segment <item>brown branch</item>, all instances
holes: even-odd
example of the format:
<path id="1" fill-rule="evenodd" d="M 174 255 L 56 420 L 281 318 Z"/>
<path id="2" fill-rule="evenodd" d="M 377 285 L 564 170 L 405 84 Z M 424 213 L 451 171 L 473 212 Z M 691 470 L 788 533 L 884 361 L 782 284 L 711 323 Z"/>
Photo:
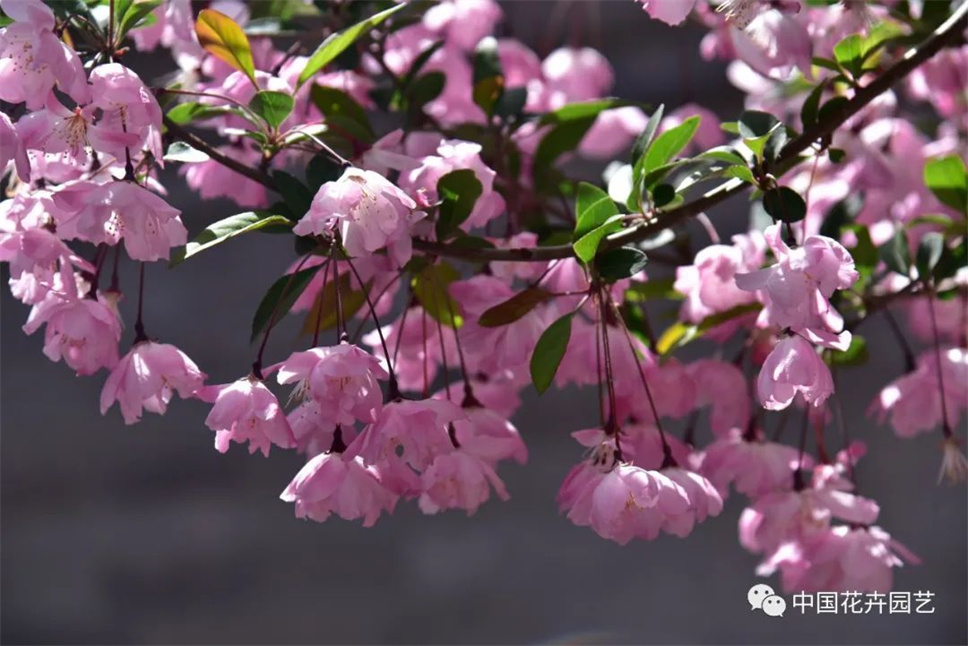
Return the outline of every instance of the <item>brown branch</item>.
<path id="1" fill-rule="evenodd" d="M 968 25 L 968 2 L 965 2 L 923 43 L 907 52 L 901 59 L 868 85 L 858 90 L 854 97 L 819 122 L 808 128 L 784 147 L 775 164 L 775 170 L 781 174 L 796 165 L 799 155 L 819 140 L 827 138 L 846 121 L 900 81 L 943 48 L 959 41 L 961 34 Z M 735 178 L 721 185 L 691 202 L 662 213 L 651 221 L 628 228 L 607 238 L 600 247 L 605 250 L 641 241 L 653 234 L 691 218 L 748 188 L 744 182 Z M 474 249 L 414 238 L 413 248 L 429 253 L 473 261 L 543 261 L 574 256 L 571 244 L 533 248 Z"/>
<path id="2" fill-rule="evenodd" d="M 275 184 L 269 175 L 254 167 L 248 166 L 219 151 L 199 137 L 177 124 L 166 115 L 162 118 L 165 126 L 171 134 L 195 148 L 205 153 L 212 159 L 237 173 L 261 184 L 270 190 L 278 191 Z"/>

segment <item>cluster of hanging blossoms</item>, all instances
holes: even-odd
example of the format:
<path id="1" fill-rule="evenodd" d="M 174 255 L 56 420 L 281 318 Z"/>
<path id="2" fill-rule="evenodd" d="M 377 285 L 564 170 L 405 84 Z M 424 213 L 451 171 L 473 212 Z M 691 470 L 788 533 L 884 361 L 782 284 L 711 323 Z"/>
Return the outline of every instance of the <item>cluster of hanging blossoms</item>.
<path id="1" fill-rule="evenodd" d="M 702 105 L 645 106 L 610 96 L 615 76 L 609 61 L 591 47 L 564 46 L 539 54 L 517 39 L 500 37 L 505 18 L 494 0 L 445 0 L 435 3 L 350 2 L 192 3 L 187 0 L 0 1 L 0 260 L 9 264 L 10 291 L 30 309 L 23 331 L 44 333 L 44 354 L 79 374 L 102 379 L 101 412 L 117 407 L 126 424 L 166 411 L 175 394 L 211 404 L 205 423 L 221 453 L 240 443 L 251 452 L 296 451 L 307 461 L 280 495 L 300 517 L 322 522 L 334 515 L 369 526 L 411 499 L 427 515 L 457 508 L 471 514 L 490 499 L 510 497 L 498 471 L 509 459 L 525 465 L 528 448 L 512 420 L 524 389 L 575 386 L 597 389 L 600 424 L 573 432 L 577 464 L 563 478 L 557 503 L 569 520 L 621 544 L 666 533 L 684 537 L 721 510 L 731 492 L 749 500 L 739 522 L 740 544 L 763 558 L 760 574 L 779 572 L 786 590 L 886 590 L 895 568 L 918 559 L 878 525 L 879 504 L 859 492 L 853 475 L 865 445 L 845 440 L 837 373 L 866 362 L 865 323 L 885 318 L 907 369 L 885 382 L 869 414 L 903 438 L 938 433 L 943 445 L 942 476 L 964 481 L 968 468 L 958 429 L 968 405 L 966 222 L 968 184 L 963 153 L 968 135 L 968 4 L 947 1 L 639 0 L 643 19 L 705 27 L 701 57 L 728 61 L 729 80 L 746 95 L 746 111 L 725 123 Z M 233 383 L 214 384 L 184 351 L 147 332 L 143 314 L 145 266 L 166 261 L 172 271 L 192 272 L 192 257 L 262 232 L 292 236 L 296 257 L 253 307 L 253 354 Z M 241 211 L 190 233 L 169 201 L 158 171 L 171 164 L 203 199 L 226 197 Z M 753 202 L 747 232 L 722 240 L 708 209 L 747 190 Z M 304 350 L 271 359 L 271 332 L 285 316 L 304 316 Z M 127 66 L 131 50 L 168 52 L 172 74 L 149 80 Z M 129 336 L 118 312 L 122 284 L 139 307 Z M 554 11 L 578 26 L 594 5 L 577 3 Z M 687 343 L 706 348 L 707 357 L 685 363 L 675 356 Z M 120 279 L 121 255 L 138 262 L 138 274 Z M 682 229 L 694 219 L 702 235 Z"/>

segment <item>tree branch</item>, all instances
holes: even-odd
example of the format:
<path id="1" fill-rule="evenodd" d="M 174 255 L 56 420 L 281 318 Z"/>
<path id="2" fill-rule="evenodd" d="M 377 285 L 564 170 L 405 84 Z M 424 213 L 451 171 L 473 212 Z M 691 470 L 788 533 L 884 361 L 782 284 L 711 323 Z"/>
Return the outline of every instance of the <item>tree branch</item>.
<path id="1" fill-rule="evenodd" d="M 858 90 L 856 95 L 823 120 L 808 128 L 785 146 L 776 161 L 776 167 L 782 174 L 794 166 L 799 155 L 816 142 L 829 136 L 846 121 L 900 81 L 943 48 L 958 41 L 968 24 L 968 2 L 964 2 L 955 11 L 931 36 L 918 46 L 908 51 L 901 59 L 868 85 Z M 641 241 L 656 233 L 697 215 L 747 188 L 747 183 L 733 178 L 691 202 L 665 212 L 653 220 L 631 227 L 606 238 L 600 248 L 606 250 Z M 558 245 L 534 248 L 474 249 L 414 238 L 413 248 L 432 254 L 474 261 L 543 261 L 571 257 L 575 254 L 571 245 Z"/>
<path id="2" fill-rule="evenodd" d="M 199 137 L 185 129 L 165 115 L 163 121 L 165 126 L 171 134 L 195 148 L 204 152 L 215 161 L 240 174 L 274 191 L 278 191 L 270 176 L 257 168 L 248 166 L 219 151 Z"/>

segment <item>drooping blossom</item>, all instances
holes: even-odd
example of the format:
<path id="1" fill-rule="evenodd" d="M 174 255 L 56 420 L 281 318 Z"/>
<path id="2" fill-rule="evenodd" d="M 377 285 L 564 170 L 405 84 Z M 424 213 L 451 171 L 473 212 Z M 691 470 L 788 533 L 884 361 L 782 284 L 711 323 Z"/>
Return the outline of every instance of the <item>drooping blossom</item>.
<path id="1" fill-rule="evenodd" d="M 0 179 L 4 176 L 12 161 L 16 173 L 22 181 L 30 181 L 30 164 L 22 141 L 9 116 L 4 113 L 0 112 Z"/>
<path id="2" fill-rule="evenodd" d="M 934 430 L 942 424 L 942 410 L 947 409 L 949 428 L 957 428 L 959 420 L 968 407 L 968 351 L 963 348 L 944 348 L 940 354 L 940 372 L 944 389 L 939 382 L 939 354 L 932 349 L 923 353 L 919 358 L 915 370 L 896 379 L 883 388 L 869 408 L 869 413 L 876 414 L 880 423 L 888 422 L 899 437 L 911 437 Z M 942 396 L 946 399 L 942 407 Z"/>
<path id="3" fill-rule="evenodd" d="M 591 100 L 604 96 L 611 88 L 614 82 L 614 72 L 611 65 L 601 53 L 589 47 L 576 48 L 570 47 L 562 47 L 551 52 L 542 62 L 542 72 L 546 82 L 545 86 L 547 109 L 556 109 L 568 103 Z"/>
<path id="4" fill-rule="evenodd" d="M 757 392 L 761 405 L 768 410 L 781 410 L 790 405 L 797 393 L 801 393 L 806 401 L 817 408 L 833 393 L 834 387 L 830 370 L 814 348 L 804 338 L 794 335 L 780 340 L 767 358 L 762 367 L 757 381 Z"/>
<path id="5" fill-rule="evenodd" d="M 594 159 L 612 159 L 631 145 L 637 136 L 645 129 L 648 119 L 642 110 L 634 106 L 626 106 L 603 111 L 599 114 L 579 145 L 579 150 L 582 155 Z"/>
<path id="6" fill-rule="evenodd" d="M 54 34 L 55 18 L 53 12 L 43 3 L 38 0 L 4 0 L 0 5 L 4 12 L 13 22 L 0 30 L 0 100 L 15 104 L 26 102 L 29 110 L 42 107 L 54 85 L 80 103 L 86 102 L 89 92 L 86 75 L 77 54 Z"/>
<path id="7" fill-rule="evenodd" d="M 166 412 L 168 404 L 176 390 L 183 399 L 193 396 L 202 385 L 206 376 L 189 357 L 173 345 L 146 340 L 137 342 L 113 369 L 103 387 L 100 399 L 100 407 L 102 415 L 117 401 L 126 424 L 132 424 L 140 420 L 143 409 L 162 415 Z"/>
<path id="8" fill-rule="evenodd" d="M 99 109 L 99 117 L 91 127 L 92 135 L 97 137 L 97 151 L 109 154 L 121 160 L 125 160 L 125 149 L 133 157 L 143 147 L 147 148 L 158 162 L 163 164 L 160 132 L 162 117 L 161 110 L 155 97 L 136 73 L 117 63 L 109 63 L 93 68 L 90 77 L 92 99 L 89 108 Z"/>
<path id="9" fill-rule="evenodd" d="M 446 509 L 463 509 L 467 511 L 468 516 L 473 515 L 481 505 L 489 499 L 491 488 L 503 500 L 508 500 L 509 496 L 503 483 L 489 464 L 481 458 L 459 448 L 451 452 L 436 455 L 432 463 L 421 473 L 421 494 L 417 503 L 424 514 L 433 514 Z"/>
<path id="10" fill-rule="evenodd" d="M 710 428 L 715 435 L 722 437 L 735 428 L 745 428 L 750 417 L 751 397 L 747 380 L 744 374 L 736 365 L 713 359 L 705 359 L 690 363 L 685 368 L 695 388 L 695 404 L 697 408 L 710 406 Z"/>
<path id="11" fill-rule="evenodd" d="M 700 470 L 715 486 L 724 498 L 727 494 L 731 483 L 738 492 L 754 500 L 771 492 L 790 489 L 793 485 L 793 474 L 798 465 L 798 452 L 794 447 L 764 440 L 754 435 L 749 437 L 737 427 L 726 436 L 716 440 L 705 449 Z"/>
<path id="12" fill-rule="evenodd" d="M 249 452 L 261 451 L 267 457 L 272 445 L 286 449 L 295 447 L 295 439 L 286 417 L 276 397 L 265 385 L 262 380 L 253 375 L 248 375 L 232 383 L 205 387 L 199 394 L 199 398 L 214 404 L 205 421 L 206 425 L 216 433 L 215 448 L 223 454 L 229 449 L 231 442 L 249 443 Z"/>
<path id="13" fill-rule="evenodd" d="M 465 452 L 483 460 L 493 467 L 501 460 L 513 459 L 520 464 L 526 463 L 528 455 L 527 448 L 515 426 L 497 411 L 483 406 L 475 399 L 473 403 L 465 403 L 462 407 L 465 417 L 452 422 L 458 446 Z M 443 397 L 443 393 L 438 393 L 437 398 Z"/>
<path id="14" fill-rule="evenodd" d="M 325 416 L 336 424 L 351 426 L 355 421 L 370 422 L 374 421 L 383 401 L 383 395 L 378 380 L 388 379 L 389 375 L 378 358 L 356 346 L 345 342 L 335 346 L 314 348 L 307 351 L 293 353 L 280 367 L 276 377 L 280 384 L 298 384 L 296 392 L 299 396 L 308 395 L 320 405 Z"/>
<path id="15" fill-rule="evenodd" d="M 797 16 L 775 9 L 766 9 L 750 20 L 744 28 L 738 26 L 729 30 L 736 56 L 758 72 L 773 79 L 787 79 L 794 70 L 799 70 L 806 78 L 812 78 L 812 66 L 813 43 L 808 32 Z"/>
<path id="16" fill-rule="evenodd" d="M 835 349 L 845 350 L 850 342 L 850 334 L 843 331 L 843 319 L 828 300 L 835 290 L 848 288 L 859 278 L 851 255 L 840 243 L 824 236 L 807 236 L 802 245 L 792 249 L 783 241 L 780 224 L 776 223 L 765 230 L 765 237 L 777 260 L 775 265 L 752 272 L 735 274 L 736 284 L 740 289 L 751 292 L 758 291 L 767 301 L 760 318 L 765 324 L 805 333 L 814 341 Z"/>
<path id="17" fill-rule="evenodd" d="M 398 498 L 382 484 L 380 471 L 375 465 L 366 465 L 361 457 L 350 457 L 343 453 L 326 451 L 310 459 L 297 474 L 280 496 L 283 501 L 295 503 L 296 517 L 323 522 L 333 513 L 346 520 L 354 520 L 362 518 L 364 527 L 372 527 L 383 511 L 391 513 Z"/>
<path id="18" fill-rule="evenodd" d="M 361 455 L 367 464 L 379 463 L 397 457 L 396 447 L 402 447 L 402 458 L 417 471 L 425 471 L 438 455 L 451 452 L 454 448 L 448 428 L 451 423 L 465 416 L 458 406 L 448 401 L 428 399 L 420 401 L 403 400 L 390 402 L 384 406 L 376 421 L 365 428 L 349 450 L 352 455 Z"/>
<path id="19" fill-rule="evenodd" d="M 680 310 L 680 318 L 691 323 L 700 323 L 709 316 L 730 310 L 736 307 L 756 302 L 756 295 L 737 287 L 736 275 L 758 270 L 765 258 L 766 242 L 762 235 L 754 231 L 747 234 L 732 236 L 733 245 L 712 244 L 702 249 L 696 254 L 693 264 L 681 266 L 676 269 L 675 290 L 687 295 Z M 738 318 L 718 325 L 710 331 L 714 339 L 723 340 L 733 334 L 742 322 Z"/>
<path id="20" fill-rule="evenodd" d="M 180 218 L 180 211 L 170 206 L 164 199 L 132 181 L 112 181 L 102 184 L 83 181 L 68 186 L 53 195 L 56 205 L 69 214 L 69 220 L 59 228 L 59 235 L 68 238 L 75 237 L 97 244 L 104 243 L 115 245 L 123 241 L 128 254 L 132 259 L 150 262 L 169 258 L 171 248 L 186 244 L 187 232 Z"/>
<path id="21" fill-rule="evenodd" d="M 696 0 L 638 0 L 638 1 L 651 18 L 664 22 L 670 25 L 678 25 L 684 22 L 692 11 L 696 3 Z"/>
<path id="22" fill-rule="evenodd" d="M 801 541 L 785 543 L 778 548 L 774 554 L 757 569 L 758 575 L 768 576 L 779 569 L 784 591 L 880 592 L 886 593 L 893 588 L 893 569 L 908 564 L 920 564 L 920 559 L 878 526 L 860 527 L 840 525 L 812 535 Z"/>
<path id="23" fill-rule="evenodd" d="M 44 349 L 44 354 L 53 361 L 62 360 L 80 375 L 90 375 L 102 368 L 113 368 L 118 362 L 118 345 L 121 333 L 121 324 L 117 313 L 103 298 L 90 298 L 80 290 L 74 275 L 63 266 L 56 281 L 43 299 L 33 307 L 23 329 L 26 334 L 32 334 L 46 323 Z"/>
<path id="24" fill-rule="evenodd" d="M 351 167 L 346 169 L 339 180 L 325 183 L 318 191 L 308 212 L 293 229 L 297 235 L 318 235 L 330 233 L 334 228 L 338 228 L 345 248 L 351 256 L 366 256 L 386 247 L 390 256 L 399 267 L 407 263 L 411 255 L 411 226 L 427 214 L 418 210 L 415 201 L 378 173 Z"/>

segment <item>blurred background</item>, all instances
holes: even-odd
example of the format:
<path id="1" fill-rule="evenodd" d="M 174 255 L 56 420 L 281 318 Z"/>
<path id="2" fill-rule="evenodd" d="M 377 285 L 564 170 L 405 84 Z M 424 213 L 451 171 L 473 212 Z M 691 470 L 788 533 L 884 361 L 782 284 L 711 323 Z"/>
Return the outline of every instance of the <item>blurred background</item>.
<path id="1" fill-rule="evenodd" d="M 116 408 L 101 418 L 97 402 L 105 374 L 81 379 L 41 355 L 43 333 L 25 338 L 20 328 L 29 312 L 3 288 L 0 337 L 0 523 L 0 639 L 5 643 L 156 643 L 183 644 L 422 643 L 963 644 L 967 643 L 966 487 L 936 486 L 940 435 L 902 441 L 863 414 L 876 391 L 903 368 L 892 338 L 873 320 L 862 329 L 872 349 L 869 365 L 840 372 L 840 391 L 851 436 L 868 442 L 870 453 L 858 466 L 862 493 L 881 503 L 880 525 L 924 559 L 924 564 L 896 570 L 895 590 L 934 592 L 934 615 L 832 616 L 788 610 L 782 619 L 751 612 L 745 597 L 758 560 L 738 546 L 736 524 L 744 499 L 733 495 L 721 516 L 708 520 L 685 540 L 672 537 L 620 547 L 559 516 L 554 498 L 562 478 L 582 453 L 568 433 L 598 423 L 593 390 L 550 392 L 539 399 L 529 388 L 515 420 L 531 451 L 528 466 L 509 465 L 501 471 L 512 497 L 507 503 L 491 500 L 470 520 L 455 512 L 425 518 L 409 503 L 368 530 L 336 518 L 324 524 L 300 521 L 278 496 L 304 461 L 293 452 L 251 456 L 237 444 L 225 456 L 213 450 L 213 435 L 204 425 L 206 404 L 176 400 L 164 418 L 148 414 L 138 426 L 125 427 Z M 557 31 L 548 31 L 553 2 L 506 1 L 503 34 L 521 38 L 543 55 L 559 44 L 584 43 L 601 49 L 616 68 L 616 95 L 669 108 L 695 100 L 732 119 L 741 112 L 742 98 L 725 80 L 723 65 L 698 58 L 699 32 L 652 23 L 635 2 L 575 2 Z M 148 268 L 145 316 L 149 334 L 184 349 L 217 384 L 233 380 L 247 371 L 254 352 L 247 340 L 251 314 L 267 287 L 292 260 L 291 242 L 280 235 L 241 238 L 169 271 L 161 263 Z M 226 202 L 199 202 L 170 174 L 171 199 L 192 233 L 238 208 Z M 710 213 L 723 236 L 745 227 L 748 205 L 739 197 Z M 275 361 L 302 346 L 293 320 L 274 333 L 269 352 Z M 135 304 L 136 274 L 130 265 L 122 277 L 127 317 Z"/>

